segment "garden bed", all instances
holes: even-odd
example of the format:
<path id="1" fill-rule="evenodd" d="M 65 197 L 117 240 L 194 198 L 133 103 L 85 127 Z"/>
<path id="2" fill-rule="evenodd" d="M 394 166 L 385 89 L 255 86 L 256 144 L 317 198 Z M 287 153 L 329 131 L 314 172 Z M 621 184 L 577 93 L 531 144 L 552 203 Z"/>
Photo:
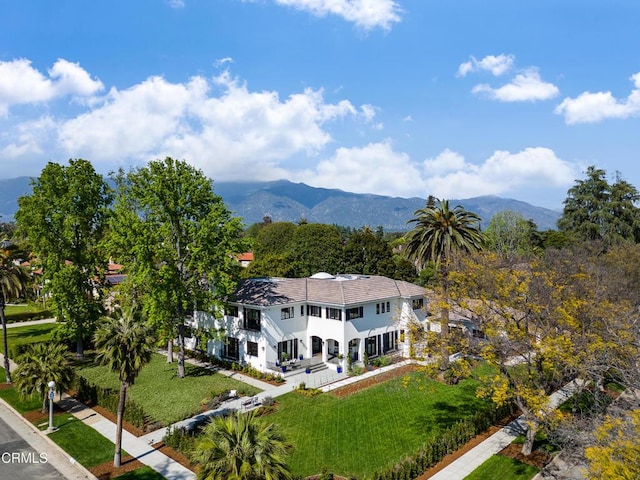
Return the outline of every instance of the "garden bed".
<path id="1" fill-rule="evenodd" d="M 416 365 L 405 365 L 374 376 L 355 381 L 355 382 L 335 390 L 331 391 L 331 395 L 341 398 L 347 397 L 373 386 L 377 385 L 386 381 L 412 372 L 416 370 Z"/>
<path id="2" fill-rule="evenodd" d="M 145 466 L 142 462 L 129 455 L 121 457 L 121 466 L 118 468 L 114 467 L 113 461 L 109 461 L 91 468 L 88 470 L 99 480 L 108 480 L 113 479 L 125 473 L 142 468 Z"/>

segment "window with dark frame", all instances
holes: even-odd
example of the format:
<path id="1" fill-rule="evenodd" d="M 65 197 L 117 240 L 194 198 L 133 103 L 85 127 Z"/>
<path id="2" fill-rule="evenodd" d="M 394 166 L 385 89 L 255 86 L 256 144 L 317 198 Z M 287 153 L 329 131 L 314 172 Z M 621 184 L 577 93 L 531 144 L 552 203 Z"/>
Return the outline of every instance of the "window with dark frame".
<path id="1" fill-rule="evenodd" d="M 327 318 L 337 320 L 341 320 L 341 310 L 336 308 L 327 307 L 326 311 L 327 315 Z"/>
<path id="2" fill-rule="evenodd" d="M 281 320 L 283 320 L 290 319 L 294 317 L 294 307 L 287 307 L 281 309 Z"/>
<path id="3" fill-rule="evenodd" d="M 261 331 L 260 315 L 261 317 L 260 310 L 255 309 L 245 308 L 244 310 L 243 327 L 245 330 Z"/>
<path id="4" fill-rule="evenodd" d="M 358 306 L 360 307 L 355 307 L 347 309 L 346 312 L 346 319 L 349 320 L 355 319 L 364 317 L 363 316 L 363 306 Z"/>
<path id="5" fill-rule="evenodd" d="M 309 305 L 307 309 L 309 317 L 310 316 L 316 317 L 320 317 L 322 316 L 321 311 L 321 307 L 316 305 Z"/>
<path id="6" fill-rule="evenodd" d="M 225 313 L 227 316 L 238 317 L 238 306 L 230 305 L 225 307 Z"/>
<path id="7" fill-rule="evenodd" d="M 422 298 L 418 299 L 413 299 L 412 302 L 412 306 L 413 310 L 418 310 L 423 308 L 424 306 L 424 299 Z"/>
<path id="8" fill-rule="evenodd" d="M 247 347 L 246 345 L 247 351 L 247 355 L 257 357 L 258 355 L 258 343 L 256 342 L 247 341 Z"/>

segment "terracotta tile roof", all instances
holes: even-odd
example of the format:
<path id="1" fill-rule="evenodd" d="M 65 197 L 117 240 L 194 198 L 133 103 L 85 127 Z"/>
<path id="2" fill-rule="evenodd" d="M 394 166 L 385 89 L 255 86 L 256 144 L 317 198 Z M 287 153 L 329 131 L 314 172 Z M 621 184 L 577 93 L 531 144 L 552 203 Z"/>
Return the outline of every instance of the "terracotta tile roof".
<path id="1" fill-rule="evenodd" d="M 237 290 L 232 301 L 244 304 L 263 306 L 301 302 L 329 304 L 342 306 L 359 304 L 400 297 L 420 297 L 425 295 L 424 288 L 407 282 L 395 280 L 380 276 L 346 275 L 328 278 L 280 278 L 250 279 L 243 281 Z"/>
<path id="2" fill-rule="evenodd" d="M 253 252 L 247 252 L 239 255 L 238 258 L 239 261 L 252 261 L 254 260 L 254 256 Z"/>

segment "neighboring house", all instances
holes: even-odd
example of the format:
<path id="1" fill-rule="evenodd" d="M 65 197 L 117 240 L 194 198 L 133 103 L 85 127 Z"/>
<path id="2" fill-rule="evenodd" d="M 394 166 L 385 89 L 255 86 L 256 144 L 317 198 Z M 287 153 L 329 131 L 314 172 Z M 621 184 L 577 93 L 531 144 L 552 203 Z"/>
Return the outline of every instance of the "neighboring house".
<path id="1" fill-rule="evenodd" d="M 252 261 L 254 260 L 254 256 L 253 252 L 245 252 L 247 253 L 243 253 L 238 256 L 238 260 L 241 266 L 245 268 L 249 266 Z"/>
<path id="2" fill-rule="evenodd" d="M 419 322 L 426 327 L 425 288 L 410 283 L 379 276 L 355 275 L 332 275 L 320 273 L 308 278 L 270 278 L 250 279 L 243 281 L 236 292 L 222 318 L 214 319 L 212 315 L 197 311 L 193 322 L 196 326 L 223 328 L 226 336 L 224 341 L 209 341 L 208 352 L 225 359 L 248 364 L 261 371 L 277 370 L 277 365 L 284 360 L 315 357 L 334 368 L 345 367 L 346 361 L 336 362 L 337 357 L 349 355 L 355 361 L 362 361 L 366 354 L 371 358 L 391 352 L 398 352 L 407 357 L 409 352 L 408 335 L 403 335 L 408 321 Z"/>

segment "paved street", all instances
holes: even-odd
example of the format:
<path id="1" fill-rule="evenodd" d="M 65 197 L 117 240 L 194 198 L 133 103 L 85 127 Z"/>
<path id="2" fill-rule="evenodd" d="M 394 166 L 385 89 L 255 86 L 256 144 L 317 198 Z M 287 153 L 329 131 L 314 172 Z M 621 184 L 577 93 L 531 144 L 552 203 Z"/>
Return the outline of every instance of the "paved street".
<path id="1" fill-rule="evenodd" d="M 52 463 L 60 459 L 53 458 L 54 452 L 50 445 L 38 434 L 25 425 L 23 421 L 17 418 L 4 406 L 0 405 L 0 465 L 0 480 L 38 479 L 43 480 L 63 480 L 68 478 L 53 467 Z M 78 479 L 83 477 L 77 475 Z"/>

